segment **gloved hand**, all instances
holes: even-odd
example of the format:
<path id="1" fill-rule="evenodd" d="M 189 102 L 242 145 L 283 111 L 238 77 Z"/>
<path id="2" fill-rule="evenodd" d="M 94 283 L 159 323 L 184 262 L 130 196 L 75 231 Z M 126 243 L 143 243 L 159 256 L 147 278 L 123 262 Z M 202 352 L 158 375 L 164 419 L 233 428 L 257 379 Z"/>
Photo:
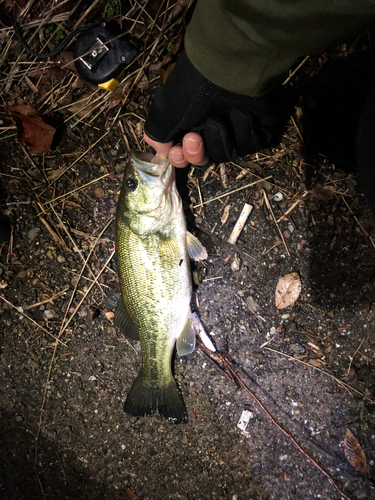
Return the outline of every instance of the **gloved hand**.
<path id="1" fill-rule="evenodd" d="M 233 93 L 221 88 L 209 81 L 195 69 L 184 51 L 182 52 L 175 67 L 167 81 L 155 94 L 145 125 L 145 132 L 149 138 L 158 143 L 179 142 L 187 132 L 199 132 L 203 139 L 210 159 L 215 162 L 234 161 L 237 156 L 253 153 L 278 143 L 281 137 L 289 109 L 283 88 L 261 97 L 252 97 Z"/>

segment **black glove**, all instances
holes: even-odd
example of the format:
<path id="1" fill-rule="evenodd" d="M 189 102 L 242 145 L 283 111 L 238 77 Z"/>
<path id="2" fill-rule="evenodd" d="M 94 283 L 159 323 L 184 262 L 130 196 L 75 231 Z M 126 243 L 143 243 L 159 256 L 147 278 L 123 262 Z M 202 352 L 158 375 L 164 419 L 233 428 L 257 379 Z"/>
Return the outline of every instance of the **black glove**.
<path id="1" fill-rule="evenodd" d="M 145 132 L 152 139 L 158 142 L 180 141 L 187 132 L 197 132 L 201 134 L 211 160 L 218 163 L 235 160 L 236 156 L 250 154 L 279 143 L 290 107 L 282 88 L 261 97 L 253 97 L 233 93 L 219 87 L 202 76 L 194 67 L 184 51 L 180 56 L 176 65 L 166 83 L 155 93 L 145 125 Z"/>

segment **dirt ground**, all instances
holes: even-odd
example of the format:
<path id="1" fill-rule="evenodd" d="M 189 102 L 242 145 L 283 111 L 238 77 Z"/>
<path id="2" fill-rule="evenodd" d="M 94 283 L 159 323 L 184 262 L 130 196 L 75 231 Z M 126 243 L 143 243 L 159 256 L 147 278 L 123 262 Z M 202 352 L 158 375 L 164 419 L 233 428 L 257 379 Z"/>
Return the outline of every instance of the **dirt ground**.
<path id="1" fill-rule="evenodd" d="M 3 499 L 118 499 L 122 500 L 193 499 L 253 500 L 258 499 L 338 499 L 343 498 L 322 473 L 280 432 L 220 360 L 211 356 L 201 347 L 185 358 L 175 357 L 175 374 L 189 412 L 188 424 L 174 425 L 156 415 L 136 419 L 123 413 L 123 403 L 140 366 L 140 344 L 130 343 L 113 327 L 113 315 L 120 292 L 114 250 L 114 213 L 128 152 L 124 134 L 132 147 L 142 140 L 142 124 L 153 89 L 146 89 L 116 116 L 116 124 L 108 131 L 108 115 L 102 113 L 92 125 L 70 120 L 62 131 L 58 146 L 42 156 L 20 146 L 13 132 L 1 137 L 1 180 L 4 193 L 3 207 L 13 226 L 12 241 L 0 247 L 0 414 L 0 491 Z M 283 428 L 328 472 L 350 499 L 375 498 L 375 308 L 375 242 L 374 220 L 359 189 L 357 174 L 343 170 L 327 157 L 307 155 L 301 136 L 303 125 L 299 108 L 279 147 L 206 171 L 178 171 L 178 184 L 184 200 L 188 225 L 208 249 L 209 260 L 192 268 L 195 285 L 193 305 L 219 352 Z M 275 288 L 281 277 L 293 272 L 299 273 L 303 290 L 294 305 L 281 310 L 275 307 Z M 363 473 L 349 463 L 350 452 L 343 442 L 349 428 L 368 459 Z M 236 245 L 226 242 L 245 203 L 252 205 L 252 212 Z M 250 418 L 245 431 L 237 427 L 244 410 Z M 2 126 L 13 125 L 2 113 Z"/>

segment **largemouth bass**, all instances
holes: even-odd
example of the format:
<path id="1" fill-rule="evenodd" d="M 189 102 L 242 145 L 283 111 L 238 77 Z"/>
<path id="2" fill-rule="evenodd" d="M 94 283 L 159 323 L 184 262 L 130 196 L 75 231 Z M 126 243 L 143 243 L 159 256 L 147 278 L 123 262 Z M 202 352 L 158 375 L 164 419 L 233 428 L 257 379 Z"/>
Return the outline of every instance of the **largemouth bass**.
<path id="1" fill-rule="evenodd" d="M 131 415 L 140 416 L 158 411 L 163 416 L 176 423 L 188 421 L 186 407 L 172 373 L 171 361 L 175 343 L 179 356 L 191 353 L 195 346 L 195 331 L 190 306 L 192 287 L 189 256 L 195 260 L 207 259 L 207 253 L 197 238 L 187 231 L 181 198 L 176 188 L 174 170 L 168 159 L 162 160 L 157 156 L 132 151 L 124 173 L 122 188 L 116 210 L 116 247 L 122 295 L 119 300 L 115 316 L 115 323 L 130 339 L 140 339 L 142 355 L 141 369 L 126 399 L 124 410 Z"/>

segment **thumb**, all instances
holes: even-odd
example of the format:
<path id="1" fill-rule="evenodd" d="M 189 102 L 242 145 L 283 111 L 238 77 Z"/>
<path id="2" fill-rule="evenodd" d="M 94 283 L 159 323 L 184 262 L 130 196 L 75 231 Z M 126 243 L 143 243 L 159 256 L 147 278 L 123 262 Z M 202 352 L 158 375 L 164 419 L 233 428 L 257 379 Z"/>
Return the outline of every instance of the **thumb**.
<path id="1" fill-rule="evenodd" d="M 158 142 L 152 139 L 151 139 L 145 132 L 144 137 L 145 142 L 155 149 L 156 153 L 163 159 L 165 159 L 168 155 L 173 143 L 172 141 L 165 143 Z"/>

